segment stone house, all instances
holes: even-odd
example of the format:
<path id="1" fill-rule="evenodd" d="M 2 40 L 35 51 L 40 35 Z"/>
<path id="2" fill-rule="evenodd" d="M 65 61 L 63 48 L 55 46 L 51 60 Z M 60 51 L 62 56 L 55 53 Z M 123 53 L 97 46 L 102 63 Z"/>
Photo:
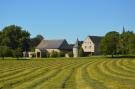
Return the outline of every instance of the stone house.
<path id="1" fill-rule="evenodd" d="M 35 53 L 37 58 L 39 57 L 41 57 L 39 58 L 44 57 L 45 53 L 47 52 L 51 53 L 53 51 L 57 52 L 66 51 L 71 51 L 72 50 L 68 43 L 65 39 L 61 40 L 42 40 L 39 44 L 35 49 Z"/>
<path id="2" fill-rule="evenodd" d="M 99 47 L 100 42 L 102 38 L 101 36 L 88 36 L 83 42 L 82 47 L 85 53 L 87 53 L 93 55 L 99 55 L 100 54 Z"/>

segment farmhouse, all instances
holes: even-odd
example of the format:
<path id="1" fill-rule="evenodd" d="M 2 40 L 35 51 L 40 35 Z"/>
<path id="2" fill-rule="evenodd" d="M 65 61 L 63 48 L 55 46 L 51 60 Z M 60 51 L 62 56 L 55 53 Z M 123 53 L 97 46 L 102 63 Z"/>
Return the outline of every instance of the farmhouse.
<path id="1" fill-rule="evenodd" d="M 66 52 L 74 50 L 73 51 L 74 58 L 75 57 L 79 57 L 79 48 L 82 47 L 85 54 L 86 55 L 90 55 L 88 54 L 94 55 L 98 55 L 100 54 L 99 49 L 99 45 L 102 38 L 101 36 L 88 36 L 84 41 L 80 41 L 77 39 L 75 44 L 73 45 L 69 45 L 67 41 L 65 39 L 61 40 L 42 40 L 39 44 L 35 49 L 35 54 L 37 58 L 40 57 L 46 57 L 46 53 L 49 53 L 50 54 L 54 51 L 58 53 L 62 52 Z"/>
<path id="2" fill-rule="evenodd" d="M 50 53 L 54 51 L 60 53 L 58 52 L 64 51 L 68 51 L 72 50 L 72 49 L 68 43 L 65 39 L 61 40 L 42 40 L 36 48 L 35 50 L 36 56 L 37 57 L 43 57 L 47 54 L 45 53 L 48 52 Z"/>
<path id="3" fill-rule="evenodd" d="M 85 53 L 87 53 L 93 55 L 99 55 L 100 54 L 99 49 L 99 45 L 102 38 L 101 36 L 88 36 L 83 42 L 82 47 Z"/>

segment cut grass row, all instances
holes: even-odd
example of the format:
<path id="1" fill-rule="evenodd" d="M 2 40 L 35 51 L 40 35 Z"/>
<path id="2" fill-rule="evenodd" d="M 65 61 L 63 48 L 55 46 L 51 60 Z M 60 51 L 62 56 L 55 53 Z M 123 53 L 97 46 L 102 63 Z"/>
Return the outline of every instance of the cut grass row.
<path id="1" fill-rule="evenodd" d="M 60 70 L 58 70 L 58 72 L 57 73 L 49 73 L 49 75 L 47 77 L 46 74 L 48 74 L 46 73 L 46 74 L 44 74 L 43 76 L 41 76 L 41 78 L 39 78 L 39 76 L 33 80 L 32 80 L 32 82 L 25 82 L 25 84 L 21 84 L 21 86 L 19 88 L 25 86 L 25 88 L 24 89 L 29 89 L 32 88 L 32 89 L 36 87 L 38 87 L 38 89 L 40 88 L 38 86 L 40 86 L 41 87 L 41 85 L 55 76 L 60 72 Z M 75 63 L 70 63 L 70 64 L 61 68 L 68 67 L 72 65 L 75 65 Z M 59 68 L 56 68 L 59 69 Z M 55 69 L 56 70 L 56 69 Z M 17 87 L 18 88 L 18 87 Z"/>
<path id="2" fill-rule="evenodd" d="M 105 59 L 98 57 L 100 58 L 88 59 L 71 59 L 69 60 L 65 59 L 61 60 L 57 60 L 31 61 L 4 61 L 0 62 L 0 74 L 1 72 L 0 79 L 0 88 L 5 89 L 135 89 L 135 84 L 134 86 L 135 80 L 135 61 L 133 58 L 132 60 L 128 59 Z"/>

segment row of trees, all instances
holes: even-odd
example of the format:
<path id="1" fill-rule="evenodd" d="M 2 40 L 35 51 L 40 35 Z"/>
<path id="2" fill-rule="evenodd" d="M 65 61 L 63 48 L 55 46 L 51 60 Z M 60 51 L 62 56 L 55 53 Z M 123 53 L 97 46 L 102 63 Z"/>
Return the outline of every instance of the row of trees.
<path id="1" fill-rule="evenodd" d="M 28 31 L 24 30 L 19 26 L 13 25 L 11 25 L 6 27 L 0 31 L 0 57 L 3 57 L 4 60 L 4 57 L 11 57 L 11 56 L 15 57 L 19 58 L 18 57 L 22 56 L 22 52 L 27 51 L 34 51 L 35 47 L 39 44 L 42 39 L 44 39 L 45 38 L 41 35 L 37 35 L 37 36 L 32 38 L 30 37 L 30 33 Z M 135 33 L 132 31 L 125 31 L 124 27 L 123 30 L 123 32 L 121 33 L 115 31 L 109 32 L 104 36 L 100 44 L 100 50 L 103 54 L 108 55 L 112 55 L 112 58 L 115 55 L 134 55 L 135 53 Z M 84 56 L 84 53 L 82 48 L 80 46 L 79 51 L 79 56 L 82 57 Z M 53 54 L 52 52 L 52 56 L 59 56 L 59 54 L 54 52 Z M 72 52 L 68 53 L 72 56 L 73 54 Z"/>
<path id="2" fill-rule="evenodd" d="M 24 30 L 19 26 L 13 25 L 11 25 L 6 27 L 0 31 L 0 57 L 12 57 L 10 56 L 17 57 L 22 56 L 22 52 L 27 51 L 33 50 L 42 39 L 44 39 L 43 36 L 39 35 L 35 36 L 37 37 L 31 38 L 30 37 L 30 33 L 28 31 Z"/>
<path id="3" fill-rule="evenodd" d="M 124 27 L 123 29 L 123 31 L 120 35 L 120 33 L 115 31 L 109 32 L 104 36 L 100 44 L 100 50 L 103 54 L 108 55 L 112 55 L 112 57 L 115 55 L 134 55 L 135 53 L 135 33 L 132 31 L 125 31 Z"/>

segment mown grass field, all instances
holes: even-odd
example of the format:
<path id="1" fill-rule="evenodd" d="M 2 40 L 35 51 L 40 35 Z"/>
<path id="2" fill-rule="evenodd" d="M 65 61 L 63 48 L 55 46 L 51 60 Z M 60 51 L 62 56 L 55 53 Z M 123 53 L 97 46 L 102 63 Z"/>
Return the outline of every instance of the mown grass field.
<path id="1" fill-rule="evenodd" d="M 98 57 L 92 57 L 92 58 L 64 59 L 60 58 L 56 59 L 48 59 L 28 60 L 0 60 L 0 89 L 135 89 L 135 59 L 113 59 Z"/>

